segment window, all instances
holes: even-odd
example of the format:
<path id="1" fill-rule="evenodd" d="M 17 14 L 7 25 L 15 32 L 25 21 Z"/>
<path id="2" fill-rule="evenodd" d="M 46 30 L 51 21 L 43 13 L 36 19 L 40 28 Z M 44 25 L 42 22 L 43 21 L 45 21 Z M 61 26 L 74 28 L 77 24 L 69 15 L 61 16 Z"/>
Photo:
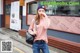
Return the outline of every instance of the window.
<path id="1" fill-rule="evenodd" d="M 79 5 L 45 5 L 47 9 L 46 12 L 47 15 L 57 15 L 70 16 L 80 16 L 80 7 L 80 3 L 76 3 L 79 4 Z M 63 2 L 61 1 L 65 2 L 70 3 L 68 2 L 80 2 L 79 0 L 75 1 L 77 0 L 74 1 L 70 0 L 47 0 L 43 2 L 45 2 L 49 3 L 50 2 Z M 40 1 L 38 2 L 42 5 L 41 3 L 42 1 Z M 73 4 L 75 3 L 71 3 Z"/>
<path id="2" fill-rule="evenodd" d="M 34 3 L 28 3 L 28 14 L 36 14 L 37 12 L 38 3 L 36 2 L 32 2 Z"/>
<path id="3" fill-rule="evenodd" d="M 47 10 L 46 9 L 46 14 L 49 15 L 56 15 L 69 16 L 80 16 L 80 5 L 45 5 Z M 74 1 L 70 0 L 41 0 L 37 2 L 28 3 L 28 14 L 36 14 L 37 12 L 37 8 L 39 4 L 40 6 L 42 1 L 47 2 L 63 2 L 61 1 L 65 2 L 69 2 L 67 3 L 72 2 L 79 2 L 79 0 L 75 1 L 77 0 Z"/>
<path id="4" fill-rule="evenodd" d="M 9 5 L 5 5 L 5 13 L 6 15 L 10 15 L 11 5 L 12 4 L 7 4 Z"/>

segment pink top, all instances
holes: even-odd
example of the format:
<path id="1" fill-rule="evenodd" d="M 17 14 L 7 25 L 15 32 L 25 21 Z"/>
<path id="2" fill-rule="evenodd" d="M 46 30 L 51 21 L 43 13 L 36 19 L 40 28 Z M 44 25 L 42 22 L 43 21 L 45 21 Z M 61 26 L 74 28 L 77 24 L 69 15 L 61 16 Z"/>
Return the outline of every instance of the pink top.
<path id="1" fill-rule="evenodd" d="M 39 40 L 43 40 L 47 43 L 48 43 L 47 32 L 47 30 L 50 24 L 50 19 L 46 16 L 44 17 L 42 17 L 44 18 L 40 20 L 40 24 L 38 25 L 36 25 L 37 31 L 36 37 L 35 37 L 34 41 Z M 34 29 L 35 28 L 34 19 L 33 19 L 30 25 L 29 30 Z"/>

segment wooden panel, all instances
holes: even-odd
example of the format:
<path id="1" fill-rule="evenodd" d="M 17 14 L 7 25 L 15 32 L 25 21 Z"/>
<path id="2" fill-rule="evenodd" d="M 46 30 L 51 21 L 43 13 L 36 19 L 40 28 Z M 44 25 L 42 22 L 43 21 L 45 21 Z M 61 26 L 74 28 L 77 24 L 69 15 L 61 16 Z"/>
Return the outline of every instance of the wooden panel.
<path id="1" fill-rule="evenodd" d="M 14 0 L 7 0 L 5 1 L 6 5 L 8 4 L 12 4 L 10 3 Z"/>
<path id="2" fill-rule="evenodd" d="M 28 6 L 29 4 L 27 2 L 26 7 L 26 24 L 29 24 L 27 23 L 28 19 L 28 9 L 29 11 Z"/>
<path id="3" fill-rule="evenodd" d="M 5 0 L 5 4 L 8 5 L 6 4 L 11 4 L 11 2 L 18 1 L 20 0 Z"/>
<path id="4" fill-rule="evenodd" d="M 9 15 L 5 15 L 5 26 L 6 28 L 10 28 L 10 16 Z"/>
<path id="5" fill-rule="evenodd" d="M 73 53 L 80 53 L 80 43 L 78 43 L 72 42 L 67 40 L 54 37 L 50 36 L 48 37 L 49 43 L 49 45 L 53 47 L 55 47 L 68 52 Z"/>
<path id="6" fill-rule="evenodd" d="M 66 51 L 70 53 L 80 53 L 80 43 L 73 42 L 63 39 L 50 36 L 48 36 L 49 44 L 50 46 L 55 47 L 62 50 Z M 25 37 L 26 33 L 26 30 L 20 30 L 19 33 L 21 36 Z"/>

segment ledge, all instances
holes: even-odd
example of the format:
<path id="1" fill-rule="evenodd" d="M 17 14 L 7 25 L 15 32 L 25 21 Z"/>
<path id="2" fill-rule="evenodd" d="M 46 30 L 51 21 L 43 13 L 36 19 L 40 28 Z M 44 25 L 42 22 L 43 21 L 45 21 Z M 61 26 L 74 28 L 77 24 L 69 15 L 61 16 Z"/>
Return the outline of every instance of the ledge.
<path id="1" fill-rule="evenodd" d="M 49 44 L 50 46 L 55 47 L 68 52 L 73 53 L 80 53 L 80 43 L 78 43 L 70 41 L 63 39 L 50 36 L 48 36 Z"/>

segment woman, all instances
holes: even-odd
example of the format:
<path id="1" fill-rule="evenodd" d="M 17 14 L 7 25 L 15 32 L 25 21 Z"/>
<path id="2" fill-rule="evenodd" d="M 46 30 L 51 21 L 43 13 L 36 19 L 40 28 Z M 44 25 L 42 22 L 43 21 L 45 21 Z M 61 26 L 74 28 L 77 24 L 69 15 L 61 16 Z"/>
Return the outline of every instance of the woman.
<path id="1" fill-rule="evenodd" d="M 35 35 L 36 34 L 33 45 L 33 53 L 40 53 L 40 51 L 41 49 L 43 53 L 49 53 L 48 44 L 47 31 L 48 28 L 50 24 L 50 20 L 45 13 L 45 9 L 44 6 L 39 6 L 37 10 L 37 14 L 35 18 L 36 19 L 33 19 L 30 26 L 28 31 L 30 32 L 28 33 Z"/>

